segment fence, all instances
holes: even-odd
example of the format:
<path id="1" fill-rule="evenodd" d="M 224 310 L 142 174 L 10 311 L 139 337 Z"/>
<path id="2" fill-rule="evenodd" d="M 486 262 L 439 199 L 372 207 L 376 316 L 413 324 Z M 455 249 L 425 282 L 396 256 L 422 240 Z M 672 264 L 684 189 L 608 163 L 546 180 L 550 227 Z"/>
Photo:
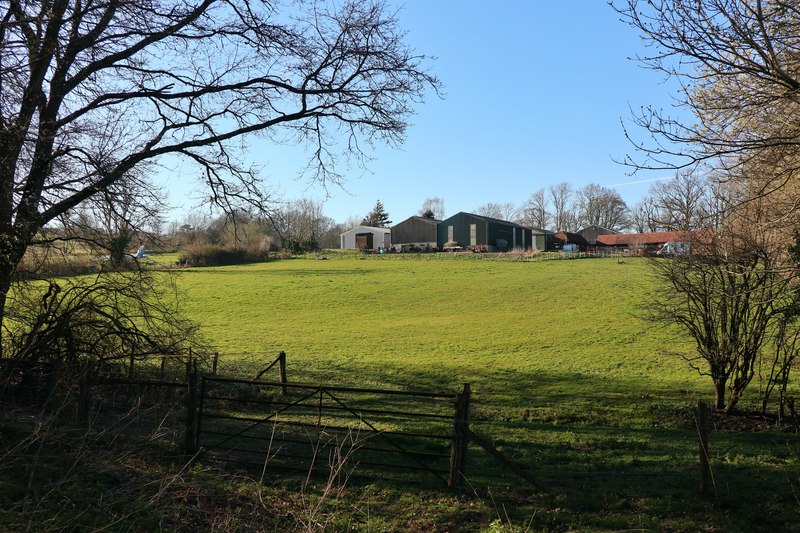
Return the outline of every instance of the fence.
<path id="1" fill-rule="evenodd" d="M 282 353 L 252 380 L 216 376 L 216 355 L 205 361 L 208 372 L 200 372 L 197 358 L 160 357 L 135 373 L 128 364 L 117 365 L 116 371 L 90 377 L 84 366 L 66 384 L 78 417 L 108 426 L 125 425 L 140 435 L 166 437 L 192 455 L 256 472 L 291 471 L 309 475 L 347 475 L 357 466 L 359 475 L 438 481 L 453 487 L 466 476 L 468 447 L 487 452 L 473 455 L 469 462 L 472 475 L 500 476 L 497 466 L 537 487 L 551 488 L 565 478 L 653 476 L 678 479 L 697 480 L 697 451 L 689 455 L 685 434 L 664 435 L 650 444 L 633 444 L 653 455 L 623 466 L 595 465 L 591 471 L 563 465 L 565 450 L 556 445 L 545 445 L 539 440 L 564 429 L 524 429 L 518 424 L 478 418 L 472 421 L 484 434 L 476 432 L 470 420 L 471 390 L 468 384 L 457 394 L 297 384 L 286 380 L 286 355 Z M 1 361 L 0 400 L 28 403 L 51 402 L 67 369 L 64 365 L 35 364 Z M 696 416 L 700 458 L 701 491 L 707 492 L 711 483 L 708 410 L 700 405 Z M 678 472 L 666 465 L 676 453 L 686 456 Z M 544 484 L 516 462 L 520 459 L 545 479 Z M 270 369 L 277 373 L 278 381 L 261 380 Z M 485 433 L 506 435 L 496 444 Z M 622 446 L 622 438 L 614 437 L 610 446 Z M 585 434 L 600 429 L 582 428 Z"/>
<path id="2" fill-rule="evenodd" d="M 383 390 L 246 380 L 209 376 L 200 376 L 194 448 L 207 451 L 210 458 L 253 470 L 280 470 L 327 475 L 358 465 L 359 474 L 374 475 L 391 471 L 405 476 L 432 477 L 451 486 L 458 481 L 463 467 L 466 447 L 465 429 L 468 424 L 469 386 L 458 394 Z"/>

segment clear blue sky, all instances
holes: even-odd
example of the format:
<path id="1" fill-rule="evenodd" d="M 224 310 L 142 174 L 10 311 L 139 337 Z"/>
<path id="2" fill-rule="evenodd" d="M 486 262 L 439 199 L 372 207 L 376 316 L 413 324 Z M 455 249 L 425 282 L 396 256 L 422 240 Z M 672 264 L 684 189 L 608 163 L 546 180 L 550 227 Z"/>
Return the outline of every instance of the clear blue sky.
<path id="1" fill-rule="evenodd" d="M 631 182 L 648 181 L 669 176 L 663 172 L 627 175 L 631 170 L 613 161 L 633 152 L 619 121 L 630 122 L 630 110 L 649 105 L 671 108 L 674 83 L 664 83 L 664 75 L 641 67 L 629 58 L 646 51 L 636 31 L 619 21 L 619 17 L 603 0 L 579 0 L 567 3 L 538 1 L 398 0 L 400 24 L 408 30 L 408 42 L 419 52 L 436 57 L 430 68 L 444 83 L 445 99 L 430 95 L 412 119 L 405 144 L 398 149 L 377 146 L 367 172 L 343 168 L 346 189 L 330 188 L 324 206 L 325 214 L 341 222 L 349 216 L 364 216 L 380 198 L 395 223 L 417 213 L 425 197 L 443 197 L 447 216 L 492 202 L 510 202 L 519 205 L 536 190 L 565 180 L 577 187 L 593 182 L 615 187 L 630 206 L 646 192 L 650 183 L 620 185 Z M 251 144 L 252 156 L 265 164 L 264 177 L 287 199 L 309 197 L 323 201 L 326 193 L 320 187 L 294 178 L 303 165 L 304 156 L 295 149 L 279 148 L 260 140 Z M 178 188 L 173 193 L 173 203 L 190 205 Z"/>

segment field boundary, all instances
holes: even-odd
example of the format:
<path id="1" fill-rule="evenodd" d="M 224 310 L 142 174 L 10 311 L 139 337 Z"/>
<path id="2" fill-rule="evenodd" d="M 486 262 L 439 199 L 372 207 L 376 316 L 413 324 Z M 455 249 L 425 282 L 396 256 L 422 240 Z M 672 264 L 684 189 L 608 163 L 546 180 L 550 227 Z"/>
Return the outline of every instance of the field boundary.
<path id="1" fill-rule="evenodd" d="M 201 456 L 250 469 L 275 469 L 330 476 L 331 470 L 343 468 L 345 461 L 358 466 L 361 472 L 399 471 L 403 473 L 432 477 L 449 486 L 454 486 L 463 475 L 466 442 L 462 428 L 468 421 L 468 393 L 449 393 L 391 390 L 288 383 L 201 375 L 195 386 L 196 406 L 191 407 L 196 423 L 188 423 L 191 441 L 189 452 L 199 452 Z"/>

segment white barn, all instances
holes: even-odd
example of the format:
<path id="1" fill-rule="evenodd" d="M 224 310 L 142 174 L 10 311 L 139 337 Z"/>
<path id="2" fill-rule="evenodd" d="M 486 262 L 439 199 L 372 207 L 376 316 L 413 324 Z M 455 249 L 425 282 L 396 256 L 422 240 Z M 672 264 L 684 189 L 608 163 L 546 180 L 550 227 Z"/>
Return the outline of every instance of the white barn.
<path id="1" fill-rule="evenodd" d="M 359 226 L 340 234 L 340 247 L 343 249 L 362 249 L 366 248 L 376 250 L 380 248 L 388 249 L 391 244 L 391 231 L 387 228 L 382 228 L 366 226 Z"/>

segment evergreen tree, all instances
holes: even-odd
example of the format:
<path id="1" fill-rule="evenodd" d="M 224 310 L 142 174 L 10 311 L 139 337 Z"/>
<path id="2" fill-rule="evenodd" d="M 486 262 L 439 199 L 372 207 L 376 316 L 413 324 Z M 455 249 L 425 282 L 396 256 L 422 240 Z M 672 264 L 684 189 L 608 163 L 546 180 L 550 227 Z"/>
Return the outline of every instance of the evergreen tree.
<path id="1" fill-rule="evenodd" d="M 362 225 L 376 227 L 388 227 L 392 222 L 389 218 L 389 216 L 380 200 L 378 200 L 374 207 L 362 221 Z"/>

